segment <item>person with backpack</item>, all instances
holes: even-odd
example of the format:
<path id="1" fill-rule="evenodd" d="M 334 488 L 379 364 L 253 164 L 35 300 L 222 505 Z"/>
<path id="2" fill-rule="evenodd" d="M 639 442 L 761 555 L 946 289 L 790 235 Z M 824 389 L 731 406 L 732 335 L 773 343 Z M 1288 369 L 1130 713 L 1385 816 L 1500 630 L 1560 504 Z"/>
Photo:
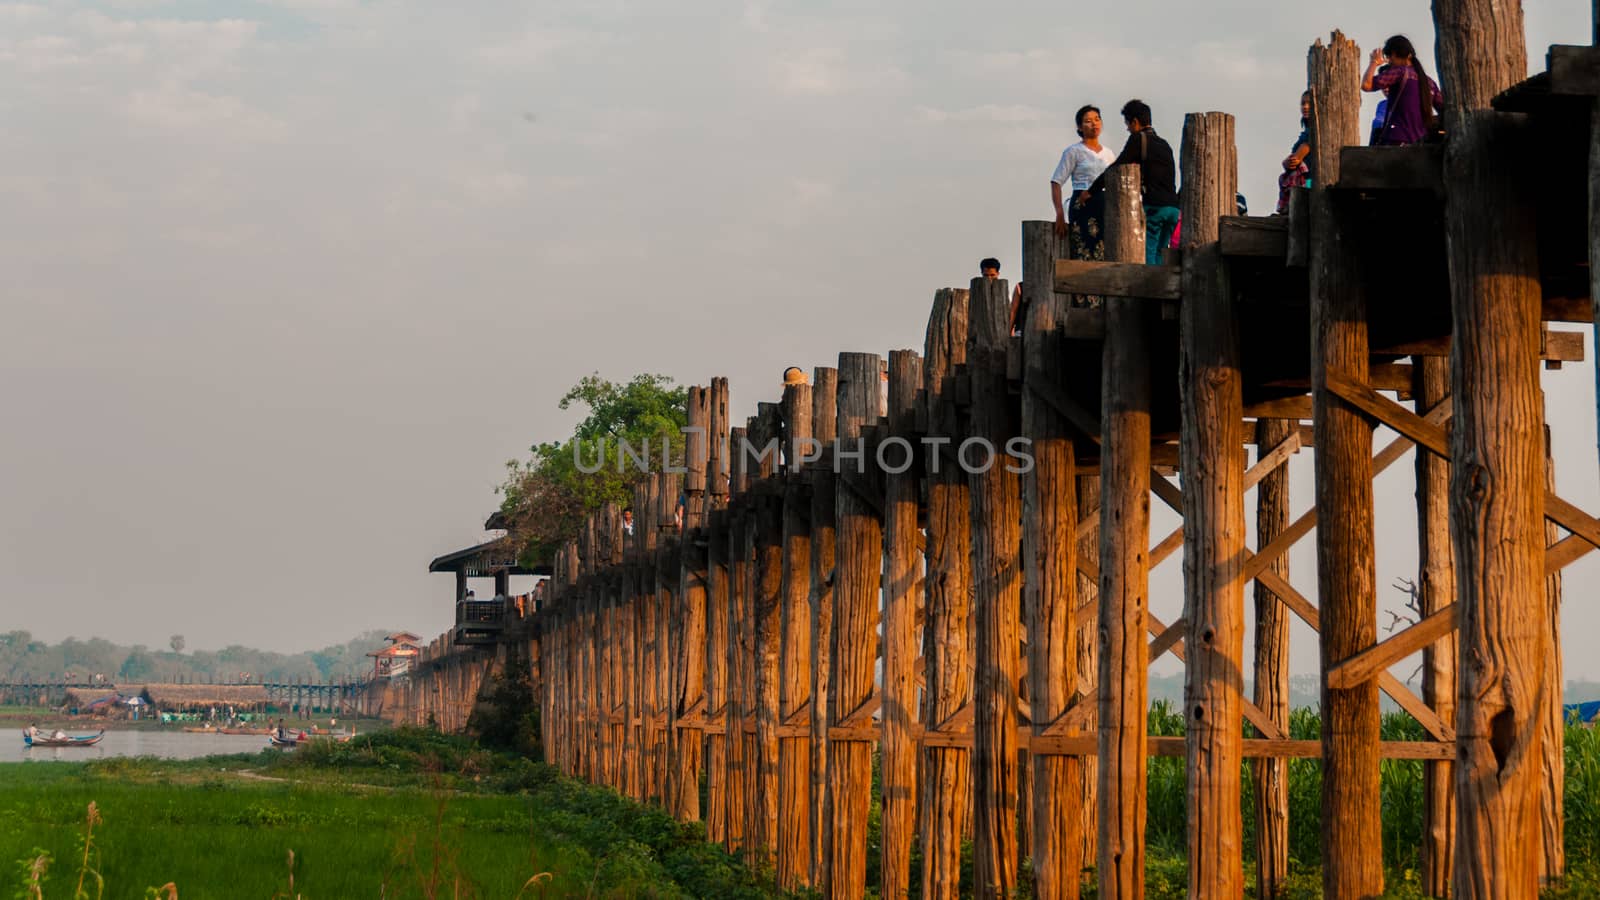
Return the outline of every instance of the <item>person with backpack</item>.
<path id="1" fill-rule="evenodd" d="M 1179 197 L 1176 185 L 1176 160 L 1170 144 L 1157 135 L 1151 124 L 1152 111 L 1142 100 L 1134 99 L 1124 105 L 1121 112 L 1130 137 L 1112 166 L 1128 164 L 1140 166 L 1141 172 L 1142 197 L 1146 218 L 1146 263 L 1152 265 L 1161 264 L 1163 252 L 1170 242 L 1179 218 Z M 1091 185 L 1090 191 L 1104 194 L 1105 176 L 1102 172 Z"/>
<path id="2" fill-rule="evenodd" d="M 1378 130 L 1374 144 L 1380 146 L 1401 146 L 1423 142 L 1438 132 L 1436 112 L 1443 109 L 1443 98 L 1439 88 L 1425 73 L 1410 41 L 1404 35 L 1396 35 L 1389 38 L 1381 49 L 1374 49 L 1360 87 L 1365 92 L 1383 92 L 1386 100 L 1384 122 Z"/>

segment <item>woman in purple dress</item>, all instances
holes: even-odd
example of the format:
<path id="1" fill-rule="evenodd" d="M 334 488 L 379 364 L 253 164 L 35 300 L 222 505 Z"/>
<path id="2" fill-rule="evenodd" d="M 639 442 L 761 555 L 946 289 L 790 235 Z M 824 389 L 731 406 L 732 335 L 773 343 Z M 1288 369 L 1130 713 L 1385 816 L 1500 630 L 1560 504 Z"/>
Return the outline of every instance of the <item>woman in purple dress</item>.
<path id="1" fill-rule="evenodd" d="M 1410 41 L 1404 36 L 1397 35 L 1390 38 L 1380 50 L 1374 50 L 1361 84 L 1362 91 L 1384 93 L 1387 102 L 1385 119 L 1374 140 L 1375 145 L 1399 146 L 1421 142 L 1436 130 L 1435 111 L 1443 109 L 1443 98 L 1438 87 L 1425 73 Z"/>

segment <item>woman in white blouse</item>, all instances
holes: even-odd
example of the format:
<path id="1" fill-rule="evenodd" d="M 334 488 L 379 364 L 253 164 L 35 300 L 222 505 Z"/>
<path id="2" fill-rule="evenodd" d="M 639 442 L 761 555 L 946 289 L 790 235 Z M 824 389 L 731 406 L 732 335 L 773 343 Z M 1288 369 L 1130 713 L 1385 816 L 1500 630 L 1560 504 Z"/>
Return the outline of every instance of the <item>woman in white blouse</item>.
<path id="1" fill-rule="evenodd" d="M 1099 141 L 1102 125 L 1100 110 L 1092 105 L 1084 105 L 1075 115 L 1077 131 L 1082 140 L 1066 148 L 1052 178 L 1052 198 L 1056 215 L 1055 226 L 1057 234 L 1069 234 L 1072 257 L 1078 259 L 1103 259 L 1103 193 L 1091 194 L 1088 188 L 1117 157 L 1116 152 L 1101 145 Z M 1063 206 L 1063 185 L 1071 191 L 1071 230 Z"/>

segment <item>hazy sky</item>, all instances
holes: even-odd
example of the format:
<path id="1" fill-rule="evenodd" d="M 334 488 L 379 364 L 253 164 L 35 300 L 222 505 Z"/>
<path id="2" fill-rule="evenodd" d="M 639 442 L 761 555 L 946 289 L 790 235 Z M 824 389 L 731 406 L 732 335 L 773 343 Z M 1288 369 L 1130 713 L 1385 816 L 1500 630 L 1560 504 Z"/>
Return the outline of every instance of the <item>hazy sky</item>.
<path id="1" fill-rule="evenodd" d="M 115 0 L 105 3 L 0 4 L 0 417 L 0 628 L 163 645 L 173 631 L 208 649 L 235 641 L 283 651 L 323 645 L 375 626 L 436 634 L 450 624 L 450 576 L 426 574 L 429 559 L 477 540 L 506 460 L 571 428 L 555 400 L 585 373 L 663 372 L 689 384 L 729 375 L 739 418 L 776 395 L 782 366 L 831 364 L 839 351 L 919 347 L 933 290 L 966 283 L 981 256 L 996 254 L 1016 277 L 1019 220 L 1050 216 L 1047 181 L 1081 102 L 1114 109 L 1134 95 L 1154 105 L 1157 129 L 1176 141 L 1185 111 L 1221 109 L 1237 115 L 1242 186 L 1257 213 L 1271 211 L 1276 164 L 1294 139 L 1308 43 L 1338 26 L 1368 49 L 1395 31 L 1432 50 L 1428 2 L 1361 0 L 1339 4 L 1126 0 L 1091 10 L 1054 3 L 479 3 L 467 5 L 339 0 Z M 1591 364 L 1548 376 L 1562 494 L 1599 510 Z M 1414 568 L 1409 464 L 1380 481 L 1380 584 Z M 1533 0 L 1526 11 L 1534 65 L 1548 43 L 1588 41 L 1589 2 Z M 1593 560 L 1569 570 L 1566 645 L 1600 629 L 1600 614 L 1584 586 L 1600 569 Z M 1155 611 L 1173 618 L 1180 605 L 1176 557 L 1157 575 Z M 1309 541 L 1295 557 L 1294 581 L 1310 594 L 1315 582 Z M 1594 655 L 1568 654 L 1568 674 L 1600 677 Z M 1293 669 L 1313 671 L 1316 653 L 1301 633 Z M 1311 499 L 1304 460 L 1296 462 L 1297 510 Z"/>

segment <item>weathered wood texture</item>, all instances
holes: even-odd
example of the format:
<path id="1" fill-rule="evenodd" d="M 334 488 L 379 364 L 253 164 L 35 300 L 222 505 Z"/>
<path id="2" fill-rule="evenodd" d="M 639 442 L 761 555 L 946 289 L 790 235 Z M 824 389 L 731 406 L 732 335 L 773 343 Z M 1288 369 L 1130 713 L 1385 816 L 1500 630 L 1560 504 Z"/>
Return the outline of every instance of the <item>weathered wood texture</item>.
<path id="1" fill-rule="evenodd" d="M 884 471 L 882 665 L 880 782 L 881 786 L 881 898 L 898 898 L 908 895 L 916 805 L 915 790 L 918 718 L 915 667 L 917 661 L 916 628 L 922 592 L 922 556 L 918 548 L 920 477 L 914 440 L 917 391 L 922 387 L 922 362 L 913 350 L 894 350 L 888 357 L 888 438 L 881 443 L 875 460 Z"/>
<path id="2" fill-rule="evenodd" d="M 1182 141 L 1184 298 L 1180 308 L 1180 447 L 1183 490 L 1186 646 L 1185 715 L 1188 752 L 1186 790 L 1190 895 L 1210 897 L 1242 896 L 1244 847 L 1240 781 L 1242 756 L 1241 709 L 1244 622 L 1242 565 L 1245 545 L 1242 448 L 1242 386 L 1236 305 L 1219 243 L 1219 217 L 1235 208 L 1237 172 L 1233 117 L 1222 112 L 1187 115 Z"/>
<path id="3" fill-rule="evenodd" d="M 1099 896 L 1119 900 L 1139 900 L 1144 896 L 1147 764 L 1148 646 L 1145 636 L 1148 600 L 1150 405 L 1149 316 L 1138 300 L 1108 297 L 1105 304 L 1107 323 L 1102 382 L 1101 481 L 1098 565 L 1100 634 L 1098 775 Z M 1108 170 L 1106 189 L 1106 251 L 1108 258 L 1130 261 L 1144 259 L 1145 227 L 1138 168 L 1121 165 Z"/>
<path id="4" fill-rule="evenodd" d="M 1545 652 L 1544 690 L 1547 700 L 1541 725 L 1543 734 L 1540 786 L 1541 885 L 1565 875 L 1565 835 L 1563 809 L 1565 772 L 1564 761 L 1565 721 L 1562 701 L 1564 685 L 1560 632 L 1563 579 L 1561 570 L 1548 571 L 1545 577 L 1545 598 L 1547 605 L 1549 643 Z M 1556 481 L 1550 425 L 1543 428 L 1547 492 L 1555 494 Z M 1554 521 L 1546 518 L 1544 522 L 1544 544 L 1551 547 L 1561 539 L 1561 531 Z"/>
<path id="5" fill-rule="evenodd" d="M 713 509 L 708 516 L 707 539 L 707 557 L 705 717 L 709 726 L 705 743 L 706 771 L 706 820 L 708 840 L 732 845 L 728 824 L 729 784 L 727 729 L 730 719 L 727 708 L 728 688 L 728 613 L 730 608 L 729 515 L 727 509 Z"/>
<path id="6" fill-rule="evenodd" d="M 812 804 L 809 810 L 812 860 L 811 881 L 825 895 L 829 893 L 827 878 L 833 818 L 833 798 L 829 788 L 829 742 L 828 737 L 837 528 L 834 480 L 831 469 L 837 421 L 837 370 L 829 366 L 814 369 L 812 399 L 812 427 L 816 440 L 826 449 L 824 457 L 811 471 L 810 640 L 812 651 L 810 726 Z"/>
<path id="7" fill-rule="evenodd" d="M 937 292 L 927 328 L 924 349 L 924 399 L 929 438 L 924 458 L 928 496 L 925 593 L 924 662 L 925 682 L 923 720 L 930 733 L 949 727 L 972 700 L 972 637 L 967 624 L 971 615 L 971 525 L 968 483 L 951 450 L 961 439 L 964 427 L 956 405 L 955 373 L 966 360 L 969 296 L 966 290 L 946 289 Z M 919 808 L 923 855 L 922 897 L 932 900 L 956 897 L 960 880 L 961 844 L 971 825 L 971 753 L 966 747 L 929 745 L 923 749 L 923 794 Z"/>
<path id="8" fill-rule="evenodd" d="M 1008 441 L 1018 433 L 1018 423 L 1007 396 L 1006 360 L 1009 289 L 1005 280 L 978 278 L 971 284 L 967 344 L 967 369 L 971 384 L 970 437 L 958 448 L 971 488 L 973 598 L 975 638 L 974 798 L 973 877 L 976 897 L 1009 897 L 1017 884 L 1017 718 L 1021 631 L 1020 486 L 1014 463 L 1002 455 Z"/>
<path id="9" fill-rule="evenodd" d="M 1455 602 L 1455 571 L 1449 531 L 1449 462 L 1432 453 L 1420 452 L 1416 454 L 1415 473 L 1418 520 L 1419 573 L 1417 583 L 1419 610 L 1426 617 Z M 1452 762 L 1445 760 L 1424 763 L 1424 802 L 1420 876 L 1423 890 L 1433 897 L 1448 897 L 1455 835 L 1455 789 Z M 1445 721 L 1454 721 L 1456 681 L 1457 637 L 1453 631 L 1423 650 L 1423 700 Z M 1414 366 L 1416 411 L 1422 415 L 1449 397 L 1449 360 L 1437 357 L 1419 357 Z"/>
<path id="10" fill-rule="evenodd" d="M 727 772 L 726 787 L 726 813 L 727 845 L 731 851 L 744 852 L 752 839 L 747 818 L 749 783 L 753 776 L 747 761 L 745 731 L 748 708 L 746 694 L 749 676 L 746 634 L 749 624 L 750 569 L 747 552 L 748 518 L 744 510 L 729 506 L 727 635 L 725 647 L 727 663 L 724 735 Z M 746 456 L 742 449 L 746 446 L 747 428 L 733 427 L 729 436 L 730 460 L 729 492 L 730 504 L 747 490 Z"/>
<path id="11" fill-rule="evenodd" d="M 674 661 L 672 715 L 669 725 L 669 745 L 674 774 L 670 809 L 681 822 L 701 819 L 700 798 L 704 732 L 679 721 L 699 722 L 705 699 L 706 548 L 702 540 L 707 504 L 711 389 L 691 386 L 688 397 L 685 457 L 683 530 L 687 536 L 680 545 L 680 570 L 672 640 Z"/>
<path id="12" fill-rule="evenodd" d="M 1078 503 L 1074 431 L 1066 417 L 1044 398 L 1066 385 L 1066 357 L 1071 352 L 1058 327 L 1068 307 L 1068 296 L 1052 291 L 1048 280 L 1038 278 L 1055 258 L 1064 255 L 1050 221 L 1023 222 L 1024 273 L 1023 288 L 1028 311 L 1023 330 L 1023 383 L 1021 435 L 1028 439 L 1034 465 L 1022 476 L 1023 604 L 1028 640 L 1028 684 L 1033 734 L 1080 734 L 1078 728 L 1058 728 L 1079 691 L 1077 633 L 1072 616 L 1078 607 L 1077 550 Z M 1034 755 L 1031 760 L 1032 798 L 1023 816 L 1032 822 L 1031 854 L 1036 898 L 1077 898 L 1082 865 L 1082 759 L 1076 756 Z"/>
<path id="13" fill-rule="evenodd" d="M 1289 609 L 1270 588 L 1258 581 L 1254 583 L 1255 617 L 1255 643 L 1253 703 L 1286 734 L 1289 726 Z M 1267 758 L 1252 763 L 1256 829 L 1257 897 L 1273 897 L 1281 893 L 1288 875 L 1288 760 Z M 1290 522 L 1289 469 L 1285 463 L 1257 482 L 1257 548 L 1267 548 L 1285 532 Z M 1258 461 L 1283 443 L 1297 436 L 1297 423 L 1289 420 L 1265 419 L 1258 421 L 1256 439 Z M 1281 554 L 1267 568 L 1286 582 L 1290 576 L 1288 554 Z"/>
<path id="14" fill-rule="evenodd" d="M 779 718 L 784 725 L 802 725 L 809 714 L 812 656 L 810 625 L 811 490 L 798 462 L 812 438 L 813 395 L 811 385 L 790 384 L 784 390 L 783 415 L 788 468 L 784 485 L 782 535 L 783 544 Z M 812 849 L 811 820 L 813 810 L 811 750 L 806 736 L 788 736 L 780 739 L 778 788 L 780 801 L 777 828 L 777 878 L 782 887 L 794 889 L 812 884 Z"/>
<path id="15" fill-rule="evenodd" d="M 1366 416 L 1326 390 L 1325 381 L 1330 372 L 1366 383 L 1369 358 L 1365 297 L 1357 269 L 1360 261 L 1350 244 L 1342 240 L 1337 195 L 1327 187 L 1339 181 L 1340 148 L 1360 142 L 1359 48 L 1336 31 L 1326 46 L 1319 39 L 1308 55 L 1308 76 L 1313 99 L 1310 127 L 1312 154 L 1318 176 L 1311 191 L 1310 279 L 1316 482 L 1318 593 L 1321 603 L 1319 654 L 1324 672 L 1376 642 L 1376 607 L 1371 447 L 1372 427 Z M 1322 803 L 1323 888 L 1326 895 L 1337 897 L 1374 896 L 1384 890 L 1380 833 L 1370 825 L 1379 820 L 1379 711 L 1377 683 L 1368 681 L 1348 689 L 1322 688 L 1322 736 L 1324 748 Z"/>
<path id="16" fill-rule="evenodd" d="M 1548 608 L 1533 600 L 1544 591 L 1542 406 L 1539 383 L 1540 282 L 1532 199 L 1537 188 L 1526 169 L 1507 169 L 1500 163 L 1513 148 L 1537 139 L 1522 116 L 1488 111 L 1492 98 L 1526 76 L 1526 48 L 1520 5 L 1484 0 L 1437 0 L 1434 5 L 1441 84 L 1449 85 L 1450 129 L 1446 147 L 1446 241 L 1455 339 L 1451 348 L 1451 379 L 1456 415 L 1452 436 L 1450 509 L 1460 610 L 1457 727 L 1457 821 L 1454 896 L 1464 899 L 1535 895 L 1542 856 L 1537 834 L 1544 706 L 1559 699 L 1548 696 L 1544 672 L 1550 644 Z"/>
<path id="17" fill-rule="evenodd" d="M 835 496 L 837 518 L 831 677 L 828 694 L 830 727 L 851 725 L 850 716 L 865 709 L 873 697 L 877 653 L 877 626 L 882 568 L 882 527 L 877 498 L 863 495 L 870 490 L 863 472 L 871 452 L 864 437 L 877 422 L 882 401 L 882 360 L 874 354 L 844 353 L 839 355 L 836 424 L 838 444 Z M 852 736 L 830 738 L 828 774 L 832 811 L 827 890 L 829 897 L 852 898 L 864 895 L 866 887 L 866 831 L 858 825 L 866 821 L 871 801 L 871 740 Z"/>

